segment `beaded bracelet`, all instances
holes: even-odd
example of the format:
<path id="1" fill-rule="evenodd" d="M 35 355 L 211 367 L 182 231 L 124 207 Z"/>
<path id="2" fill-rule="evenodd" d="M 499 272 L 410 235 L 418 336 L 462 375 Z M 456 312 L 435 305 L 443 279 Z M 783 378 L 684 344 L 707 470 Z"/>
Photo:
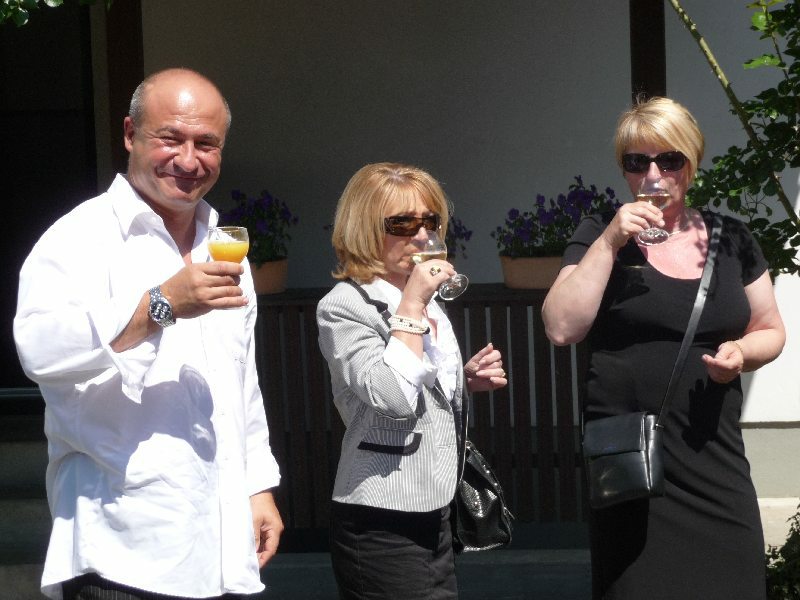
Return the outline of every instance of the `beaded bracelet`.
<path id="1" fill-rule="evenodd" d="M 738 341 L 733 340 L 729 340 L 728 342 L 736 346 L 742 356 L 742 362 L 744 366 L 744 359 L 745 355 L 742 347 L 738 342 Z"/>
<path id="2" fill-rule="evenodd" d="M 429 333 L 430 329 L 420 320 L 415 319 L 398 315 L 393 315 L 388 320 L 390 327 L 390 331 L 398 331 L 415 334 L 422 335 Z"/>

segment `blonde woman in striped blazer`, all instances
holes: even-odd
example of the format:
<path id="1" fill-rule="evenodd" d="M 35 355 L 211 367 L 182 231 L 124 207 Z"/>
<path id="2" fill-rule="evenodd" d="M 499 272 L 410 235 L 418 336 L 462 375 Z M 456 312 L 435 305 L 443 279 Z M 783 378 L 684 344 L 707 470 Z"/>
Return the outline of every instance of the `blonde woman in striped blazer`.
<path id="1" fill-rule="evenodd" d="M 500 352 L 489 343 L 464 365 L 448 318 L 433 298 L 437 287 L 456 272 L 448 262 L 434 259 L 415 266 L 410 257 L 427 238 L 427 230 L 446 230 L 449 204 L 439 184 L 427 173 L 414 167 L 392 163 L 367 164 L 352 177 L 338 203 L 332 239 L 339 263 L 333 276 L 341 281 L 318 303 L 319 346 L 330 368 L 334 402 L 346 426 L 333 494 L 331 525 L 331 555 L 341 599 L 449 599 L 458 598 L 448 508 L 455 492 L 462 407 L 468 391 L 487 391 L 507 385 Z"/>

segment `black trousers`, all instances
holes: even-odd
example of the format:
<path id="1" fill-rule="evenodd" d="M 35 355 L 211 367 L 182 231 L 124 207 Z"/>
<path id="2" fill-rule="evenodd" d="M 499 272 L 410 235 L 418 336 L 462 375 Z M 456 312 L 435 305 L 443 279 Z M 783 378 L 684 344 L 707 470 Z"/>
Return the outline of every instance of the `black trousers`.
<path id="1" fill-rule="evenodd" d="M 412 513 L 333 502 L 331 513 L 330 549 L 334 573 L 341 600 L 456 600 L 458 595 L 448 507 L 425 513 Z"/>
<path id="2" fill-rule="evenodd" d="M 88 573 L 62 583 L 63 600 L 189 600 L 181 597 L 154 593 L 119 584 L 105 579 L 94 573 Z M 244 600 L 255 596 L 249 595 L 228 594 L 215 597 L 208 600 Z"/>

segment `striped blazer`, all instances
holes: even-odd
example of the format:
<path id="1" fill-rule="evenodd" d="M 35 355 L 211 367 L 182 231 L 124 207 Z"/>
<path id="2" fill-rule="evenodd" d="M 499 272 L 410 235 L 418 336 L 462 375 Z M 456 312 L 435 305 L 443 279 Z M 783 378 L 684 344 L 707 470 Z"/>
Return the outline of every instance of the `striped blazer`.
<path id="1" fill-rule="evenodd" d="M 445 397 L 437 380 L 431 388 L 423 386 L 415 411 L 411 413 L 392 369 L 383 362 L 383 353 L 390 336 L 385 299 L 377 288 L 368 284 L 360 287 L 369 297 L 364 298 L 356 287 L 341 281 L 317 304 L 320 349 L 329 366 L 334 402 L 346 427 L 333 492 L 333 501 L 410 512 L 430 511 L 446 506 L 453 499 L 457 478 L 458 446 L 461 435 L 461 410 L 464 387 L 463 376 L 459 377 L 452 401 Z"/>

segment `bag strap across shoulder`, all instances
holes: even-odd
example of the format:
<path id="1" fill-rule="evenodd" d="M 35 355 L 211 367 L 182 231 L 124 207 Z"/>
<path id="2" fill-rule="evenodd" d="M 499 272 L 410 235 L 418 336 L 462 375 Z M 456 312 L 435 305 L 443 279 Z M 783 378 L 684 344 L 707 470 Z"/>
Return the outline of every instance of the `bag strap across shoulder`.
<path id="1" fill-rule="evenodd" d="M 694 338 L 697 327 L 707 296 L 712 274 L 716 261 L 722 226 L 722 216 L 717 213 L 714 217 L 707 256 L 691 315 L 687 327 L 669 382 L 661 407 L 656 425 L 657 428 L 664 428 L 662 423 L 667 412 L 678 381 L 682 373 L 690 346 Z"/>
<path id="2" fill-rule="evenodd" d="M 376 300 L 370 297 L 362 287 L 352 279 L 348 279 L 344 281 L 356 289 L 362 297 L 366 303 L 373 305 L 380 314 L 389 327 L 389 318 L 392 316 L 388 309 L 388 304 L 379 300 Z"/>

